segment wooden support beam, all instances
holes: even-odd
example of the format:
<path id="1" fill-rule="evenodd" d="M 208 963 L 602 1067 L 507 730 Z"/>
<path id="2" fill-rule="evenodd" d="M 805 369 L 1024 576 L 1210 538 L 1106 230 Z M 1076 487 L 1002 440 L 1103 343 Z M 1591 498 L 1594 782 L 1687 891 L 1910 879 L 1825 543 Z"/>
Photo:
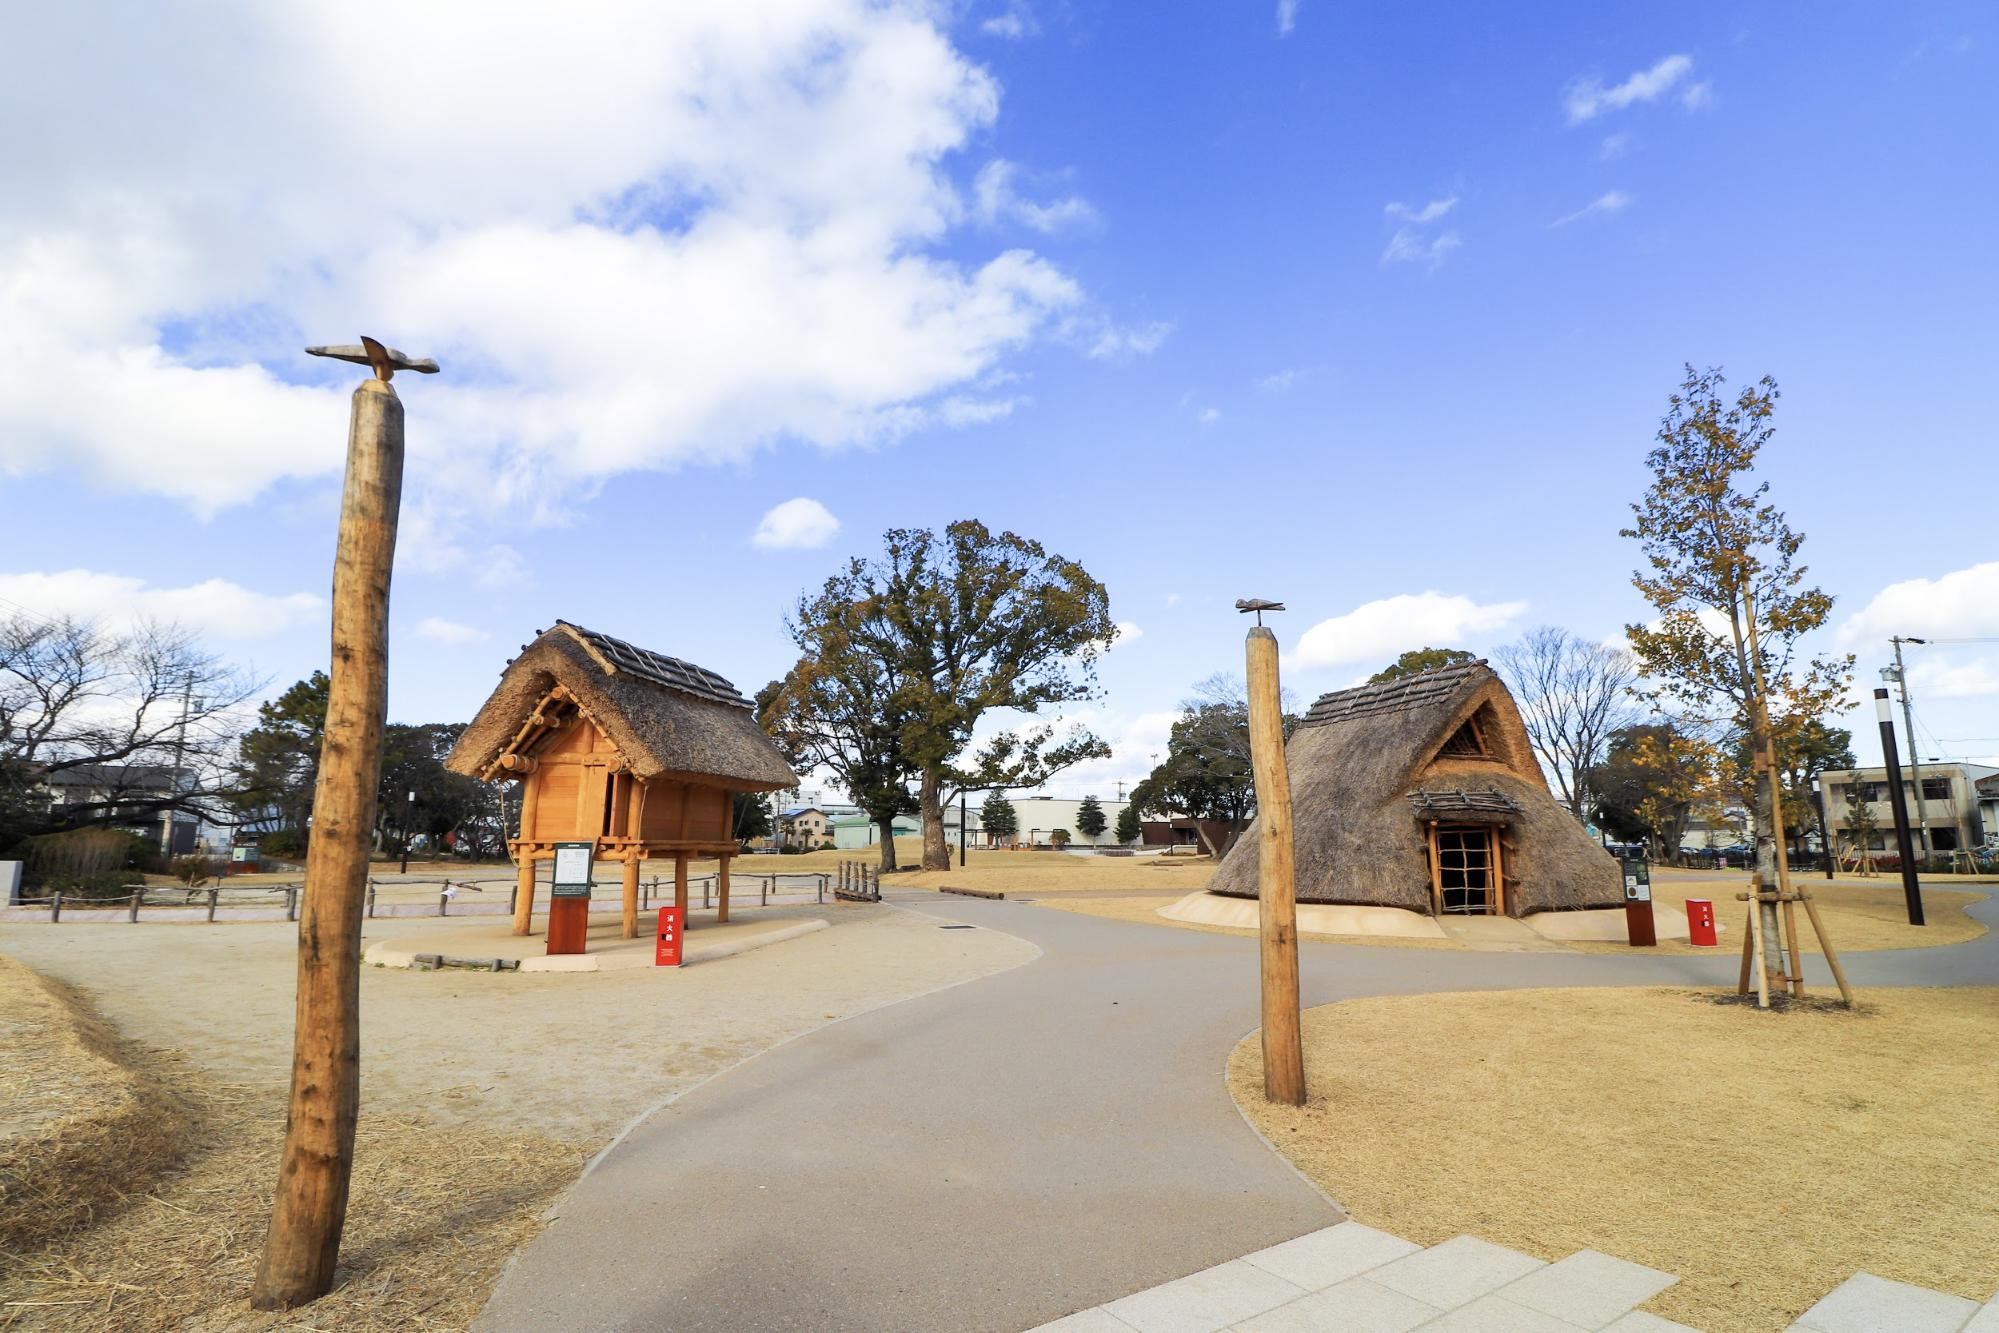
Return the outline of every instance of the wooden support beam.
<path id="1" fill-rule="evenodd" d="M 622 914 L 621 937 L 627 939 L 636 938 L 637 932 L 639 880 L 639 859 L 635 856 L 628 856 L 624 859 L 622 879 Z"/>
<path id="2" fill-rule="evenodd" d="M 1491 877 L 1493 888 L 1493 905 L 1495 914 L 1506 915 L 1503 842 L 1498 826 L 1494 826 L 1489 833 L 1491 841 L 1492 858 Z"/>
<path id="3" fill-rule="evenodd" d="M 1429 820 L 1428 825 L 1428 839 L 1433 907 L 1433 915 L 1440 918 L 1443 914 L 1443 905 L 1437 820 Z"/>
<path id="4" fill-rule="evenodd" d="M 684 930 L 685 928 L 689 891 L 689 854 L 684 851 L 674 853 L 675 905 L 680 911 Z"/>
<path id="5" fill-rule="evenodd" d="M 535 889 L 535 872 L 532 852 L 524 850 L 519 853 L 519 863 L 514 920 L 512 934 L 516 936 L 527 936 L 531 934 Z"/>
<path id="6" fill-rule="evenodd" d="M 716 886 L 717 892 L 717 924 L 725 923 L 729 920 L 730 898 L 730 856 L 724 855 L 718 859 L 718 866 Z"/>

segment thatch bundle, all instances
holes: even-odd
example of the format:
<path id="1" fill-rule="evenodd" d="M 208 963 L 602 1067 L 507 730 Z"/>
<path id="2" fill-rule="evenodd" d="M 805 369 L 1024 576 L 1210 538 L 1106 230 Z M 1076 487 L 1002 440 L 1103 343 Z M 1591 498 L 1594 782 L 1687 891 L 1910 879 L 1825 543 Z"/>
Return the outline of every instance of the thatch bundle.
<path id="1" fill-rule="evenodd" d="M 1483 661 L 1437 669 L 1321 696 L 1288 743 L 1286 750 L 1293 792 L 1298 899 L 1303 902 L 1397 906 L 1428 914 L 1433 903 L 1428 854 L 1428 823 L 1498 826 L 1503 854 L 1507 910 L 1512 916 L 1553 909 L 1617 906 L 1624 900 L 1619 866 L 1550 794 L 1517 708 L 1499 677 Z M 1258 842 L 1252 826 L 1218 867 L 1210 892 L 1253 897 L 1258 891 Z"/>
<path id="2" fill-rule="evenodd" d="M 635 776 L 644 781 L 659 776 L 749 791 L 796 787 L 797 779 L 755 720 L 752 706 L 727 680 L 701 668 L 559 620 L 508 663 L 497 688 L 461 736 L 445 764 L 455 772 L 491 778 L 495 762 L 547 694 L 560 684 L 615 746 Z"/>

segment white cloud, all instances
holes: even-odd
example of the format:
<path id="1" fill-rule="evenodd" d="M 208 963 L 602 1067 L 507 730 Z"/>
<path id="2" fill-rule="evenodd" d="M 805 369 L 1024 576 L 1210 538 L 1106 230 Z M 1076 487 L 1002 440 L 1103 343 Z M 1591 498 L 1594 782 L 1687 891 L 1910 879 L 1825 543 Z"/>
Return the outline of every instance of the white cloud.
<path id="1" fill-rule="evenodd" d="M 1215 424 L 1221 419 L 1223 413 L 1218 409 L 1211 406 L 1201 408 L 1197 415 L 1197 419 L 1203 426 Z"/>
<path id="2" fill-rule="evenodd" d="M 1020 40 L 1038 33 L 1039 25 L 1025 0 L 1013 0 L 1003 12 L 980 23 L 980 31 L 987 35 L 1007 40 Z"/>
<path id="3" fill-rule="evenodd" d="M 1156 351 L 1174 330 L 1169 322 L 1151 321 L 1128 326 L 1101 323 L 1084 337 L 1087 347 L 1087 354 L 1091 359 L 1122 362 Z"/>
<path id="4" fill-rule="evenodd" d="M 1935 579 L 1917 578 L 1888 585 L 1841 625 L 1836 636 L 1842 648 L 1882 645 L 1893 635 L 1933 638 L 1961 638 L 1999 635 L 1999 562 L 1987 562 L 1943 574 Z"/>
<path id="5" fill-rule="evenodd" d="M 1606 88 L 1596 76 L 1582 76 L 1572 81 L 1563 91 L 1563 103 L 1570 124 L 1580 124 L 1608 111 L 1620 110 L 1637 103 L 1653 101 L 1667 92 L 1693 69 L 1693 59 L 1683 54 L 1665 56 L 1649 68 L 1635 72 L 1620 84 Z"/>
<path id="6" fill-rule="evenodd" d="M 1165 597 L 1165 604 L 1170 607 L 1178 605 L 1184 600 L 1183 594 L 1176 592 L 1169 592 Z"/>
<path id="7" fill-rule="evenodd" d="M 1528 609 L 1524 600 L 1481 604 L 1468 597 L 1427 591 L 1419 594 L 1404 594 L 1368 602 L 1342 615 L 1323 620 L 1304 631 L 1293 652 L 1293 663 L 1302 669 L 1361 662 L 1385 664 L 1407 649 L 1425 647 L 1464 647 L 1463 640 L 1504 629 Z"/>
<path id="8" fill-rule="evenodd" d="M 1430 201 L 1419 209 L 1400 202 L 1391 202 L 1384 206 L 1385 217 L 1401 224 L 1394 231 L 1381 257 L 1381 263 L 1422 263 L 1433 272 L 1450 252 L 1461 245 L 1461 239 L 1455 231 L 1432 233 L 1424 230 L 1451 212 L 1458 202 L 1458 196 L 1452 196 Z"/>
<path id="9" fill-rule="evenodd" d="M 1908 664 L 1912 700 L 1919 705 L 1922 701 L 1999 695 L 1999 658 L 1988 656 L 1965 661 L 1919 660 Z"/>
<path id="10" fill-rule="evenodd" d="M 1631 197 L 1618 190 L 1611 190 L 1599 196 L 1583 207 L 1550 223 L 1550 227 L 1563 227 L 1580 220 L 1614 214 L 1629 206 L 1632 201 Z"/>
<path id="11" fill-rule="evenodd" d="M 1705 81 L 1688 86 L 1682 93 L 1679 99 L 1683 107 L 1689 110 L 1700 110 L 1710 105 L 1712 101 L 1712 87 L 1710 82 Z"/>
<path id="12" fill-rule="evenodd" d="M 1634 136 L 1627 132 L 1618 132 L 1606 136 L 1599 145 L 1599 159 L 1606 161 L 1617 160 L 1626 155 L 1634 141 Z"/>
<path id="13" fill-rule="evenodd" d="M 982 168 L 975 179 L 973 194 L 974 213 L 978 220 L 989 226 L 1005 222 L 1019 223 L 1045 235 L 1070 227 L 1094 222 L 1098 218 L 1094 208 L 1079 196 L 1071 195 L 1041 203 L 1022 197 L 1014 187 L 1019 171 L 1018 165 L 1005 159 L 993 159 Z"/>
<path id="14" fill-rule="evenodd" d="M 908 410 L 965 388 L 1088 302 L 1067 274 L 1025 249 L 965 259 L 953 231 L 969 214 L 952 177 L 960 152 L 996 122 L 1000 86 L 940 32 L 941 9 L 858 0 L 800 0 L 782 5 L 595 4 L 551 23 L 534 7 L 434 2 L 400 14 L 390 43 L 333 9 L 223 1 L 106 24 L 80 6 L 43 6 L 9 27 L 13 74 L 0 88 L 0 117 L 39 128 L 13 145 L 0 212 L 0 282 L 11 311 L 0 331 L 0 475 L 64 467 L 109 486 L 172 496 L 204 514 L 249 500 L 284 478 L 330 479 L 341 466 L 347 370 L 307 361 L 299 347 L 372 333 L 445 366 L 437 379 L 409 378 L 411 496 L 442 491 L 462 508 L 539 510 L 617 473 L 738 459 L 782 441 L 837 447 L 892 435 Z"/>
<path id="15" fill-rule="evenodd" d="M 766 549 L 812 549 L 825 545 L 838 531 L 840 523 L 825 506 L 815 499 L 799 497 L 781 503 L 766 512 L 751 539 L 755 546 Z"/>
<path id="16" fill-rule="evenodd" d="M 0 616 L 20 608 L 42 618 L 68 616 L 84 620 L 98 620 L 119 629 L 147 619 L 178 624 L 207 638 L 250 639 L 277 634 L 321 615 L 325 604 L 322 598 L 306 593 L 270 595 L 216 577 L 181 588 L 154 587 L 140 578 L 73 568 L 65 571 L 0 574 Z"/>
<path id="17" fill-rule="evenodd" d="M 1288 36 L 1293 32 L 1301 0 L 1278 0 L 1276 11 L 1276 19 L 1277 29 L 1280 36 Z"/>
<path id="18" fill-rule="evenodd" d="M 1454 231 L 1447 231 L 1430 238 L 1421 237 L 1412 226 L 1404 226 L 1394 233 L 1381 257 L 1381 263 L 1422 262 L 1432 271 L 1439 267 L 1450 252 L 1462 244 L 1460 236 Z"/>
<path id="19" fill-rule="evenodd" d="M 1391 202 L 1384 207 L 1385 214 L 1390 218 L 1420 225 L 1439 220 L 1450 212 L 1458 202 L 1458 197 L 1454 195 L 1443 199 L 1430 201 L 1420 209 L 1414 209 L 1400 202 Z"/>
<path id="20" fill-rule="evenodd" d="M 1299 380 L 1306 377 L 1310 372 L 1297 368 L 1288 368 L 1260 377 L 1256 383 L 1258 388 L 1267 392 L 1281 392 L 1286 390 Z"/>
<path id="21" fill-rule="evenodd" d="M 1143 630 L 1136 623 L 1129 621 L 1118 621 L 1115 625 L 1117 636 L 1115 642 L 1119 644 L 1128 644 L 1137 640 L 1143 636 Z"/>
<path id="22" fill-rule="evenodd" d="M 489 636 L 486 631 L 438 617 L 432 616 L 421 620 L 415 628 L 415 634 L 419 637 L 439 643 L 454 646 L 462 646 L 485 641 Z"/>

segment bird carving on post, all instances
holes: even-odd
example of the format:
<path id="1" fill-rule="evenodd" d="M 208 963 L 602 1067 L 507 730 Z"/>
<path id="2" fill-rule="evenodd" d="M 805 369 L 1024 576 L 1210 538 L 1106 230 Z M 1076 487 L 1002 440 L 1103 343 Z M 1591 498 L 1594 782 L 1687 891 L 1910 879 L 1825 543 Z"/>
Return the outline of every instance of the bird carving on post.
<path id="1" fill-rule="evenodd" d="M 1266 611 L 1282 611 L 1286 609 L 1283 603 L 1259 598 L 1237 599 L 1235 606 L 1240 613 L 1256 613 L 1258 626 L 1262 625 L 1262 613 Z"/>
<path id="2" fill-rule="evenodd" d="M 359 345 L 324 345 L 305 348 L 308 354 L 372 366 L 378 380 L 389 382 L 397 369 L 427 374 L 437 374 L 440 368 L 434 359 L 426 358 L 412 358 L 397 349 L 391 348 L 364 334 Z"/>

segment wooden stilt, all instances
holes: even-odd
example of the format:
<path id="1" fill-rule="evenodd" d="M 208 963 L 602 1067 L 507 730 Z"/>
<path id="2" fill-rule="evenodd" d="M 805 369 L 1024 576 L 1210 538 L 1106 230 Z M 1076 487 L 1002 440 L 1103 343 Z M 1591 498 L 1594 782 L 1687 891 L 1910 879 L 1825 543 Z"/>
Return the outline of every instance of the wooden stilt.
<path id="1" fill-rule="evenodd" d="M 683 851 L 674 853 L 675 906 L 679 909 L 684 931 L 685 927 L 689 895 L 689 854 Z"/>
<path id="2" fill-rule="evenodd" d="M 637 928 L 639 888 L 639 859 L 636 853 L 627 854 L 623 867 L 622 884 L 622 912 L 621 937 L 627 939 L 637 938 Z"/>
<path id="3" fill-rule="evenodd" d="M 512 934 L 516 936 L 527 936 L 531 934 L 535 892 L 535 867 L 532 853 L 524 848 L 519 854 L 519 864 L 514 919 Z"/>
<path id="4" fill-rule="evenodd" d="M 716 884 L 717 896 L 717 924 L 726 923 L 729 919 L 730 897 L 730 857 L 725 854 L 719 858 Z"/>

